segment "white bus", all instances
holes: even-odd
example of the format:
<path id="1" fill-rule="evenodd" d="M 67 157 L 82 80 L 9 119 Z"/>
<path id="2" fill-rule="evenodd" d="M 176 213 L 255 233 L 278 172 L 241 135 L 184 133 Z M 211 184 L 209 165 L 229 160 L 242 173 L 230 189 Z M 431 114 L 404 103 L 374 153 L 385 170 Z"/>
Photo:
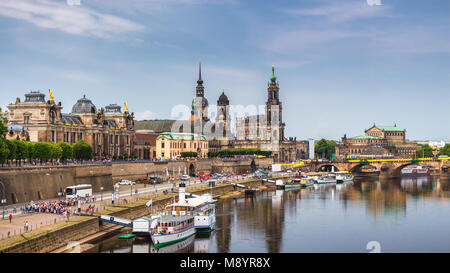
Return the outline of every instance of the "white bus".
<path id="1" fill-rule="evenodd" d="M 67 198 L 72 198 L 83 197 L 92 196 L 92 185 L 88 184 L 80 184 L 82 185 L 70 186 L 65 189 L 65 194 Z"/>

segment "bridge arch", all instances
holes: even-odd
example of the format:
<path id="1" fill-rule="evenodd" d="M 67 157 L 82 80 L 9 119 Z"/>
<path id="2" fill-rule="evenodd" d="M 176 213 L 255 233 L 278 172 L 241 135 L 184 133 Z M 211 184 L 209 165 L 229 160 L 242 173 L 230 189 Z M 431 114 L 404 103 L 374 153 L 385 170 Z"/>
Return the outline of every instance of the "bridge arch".
<path id="1" fill-rule="evenodd" d="M 189 176 L 192 176 L 190 177 L 194 176 L 195 172 L 195 167 L 193 163 L 190 163 L 189 168 Z"/>
<path id="2" fill-rule="evenodd" d="M 330 163 L 326 163 L 324 164 L 319 165 L 316 167 L 316 171 L 320 172 L 323 171 L 328 172 L 332 171 L 332 167 L 334 167 L 334 171 L 339 171 L 339 168 L 334 164 Z"/>
<path id="3" fill-rule="evenodd" d="M 380 171 L 379 170 L 376 166 L 370 164 L 364 163 L 359 163 L 359 164 L 352 166 L 349 171 L 352 173 L 362 173 L 362 170 L 364 166 L 369 166 L 376 170 L 376 171 Z"/>

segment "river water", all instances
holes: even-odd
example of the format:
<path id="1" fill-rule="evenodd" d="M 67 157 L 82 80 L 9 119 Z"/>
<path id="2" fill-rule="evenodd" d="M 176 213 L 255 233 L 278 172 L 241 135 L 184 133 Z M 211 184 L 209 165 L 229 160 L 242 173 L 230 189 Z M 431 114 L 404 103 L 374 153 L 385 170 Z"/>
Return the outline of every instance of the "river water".
<path id="1" fill-rule="evenodd" d="M 368 252 L 372 251 L 391 252 L 450 252 L 450 181 L 429 177 L 407 178 L 382 181 L 370 179 L 357 179 L 353 182 L 343 184 L 317 185 L 305 189 L 265 191 L 256 196 L 220 200 L 217 204 L 217 217 L 216 230 L 209 235 L 197 236 L 177 244 L 157 250 L 153 247 L 150 238 L 138 238 L 126 240 L 118 240 L 119 234 L 97 243 L 88 252 L 134 253 L 171 252 L 233 253 L 240 252 L 248 253 L 309 252 Z"/>

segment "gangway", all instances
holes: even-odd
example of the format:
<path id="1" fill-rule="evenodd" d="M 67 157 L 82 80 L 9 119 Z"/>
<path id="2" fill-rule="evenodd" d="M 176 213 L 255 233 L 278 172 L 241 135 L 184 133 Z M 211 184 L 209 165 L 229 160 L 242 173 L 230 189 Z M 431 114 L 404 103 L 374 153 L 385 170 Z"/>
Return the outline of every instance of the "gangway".
<path id="1" fill-rule="evenodd" d="M 276 181 L 275 181 L 268 179 L 262 179 L 262 182 L 266 182 L 276 184 Z"/>
<path id="2" fill-rule="evenodd" d="M 101 222 L 112 223 L 110 224 L 120 225 L 126 227 L 132 227 L 132 222 L 131 220 L 113 216 L 109 215 L 102 215 L 99 217 L 99 221 Z"/>

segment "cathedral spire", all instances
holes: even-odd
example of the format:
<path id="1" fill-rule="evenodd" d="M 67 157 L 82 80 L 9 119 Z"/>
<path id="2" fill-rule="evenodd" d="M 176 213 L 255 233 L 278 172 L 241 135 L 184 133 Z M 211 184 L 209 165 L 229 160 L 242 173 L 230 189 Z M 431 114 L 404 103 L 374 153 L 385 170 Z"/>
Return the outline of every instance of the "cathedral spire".
<path id="1" fill-rule="evenodd" d="M 203 81 L 201 77 L 201 57 L 199 60 L 199 78 L 197 82 L 200 87 L 203 83 Z"/>
<path id="2" fill-rule="evenodd" d="M 274 73 L 274 65 L 272 65 L 272 75 L 270 79 L 272 83 L 275 83 L 276 81 L 276 77 Z"/>

